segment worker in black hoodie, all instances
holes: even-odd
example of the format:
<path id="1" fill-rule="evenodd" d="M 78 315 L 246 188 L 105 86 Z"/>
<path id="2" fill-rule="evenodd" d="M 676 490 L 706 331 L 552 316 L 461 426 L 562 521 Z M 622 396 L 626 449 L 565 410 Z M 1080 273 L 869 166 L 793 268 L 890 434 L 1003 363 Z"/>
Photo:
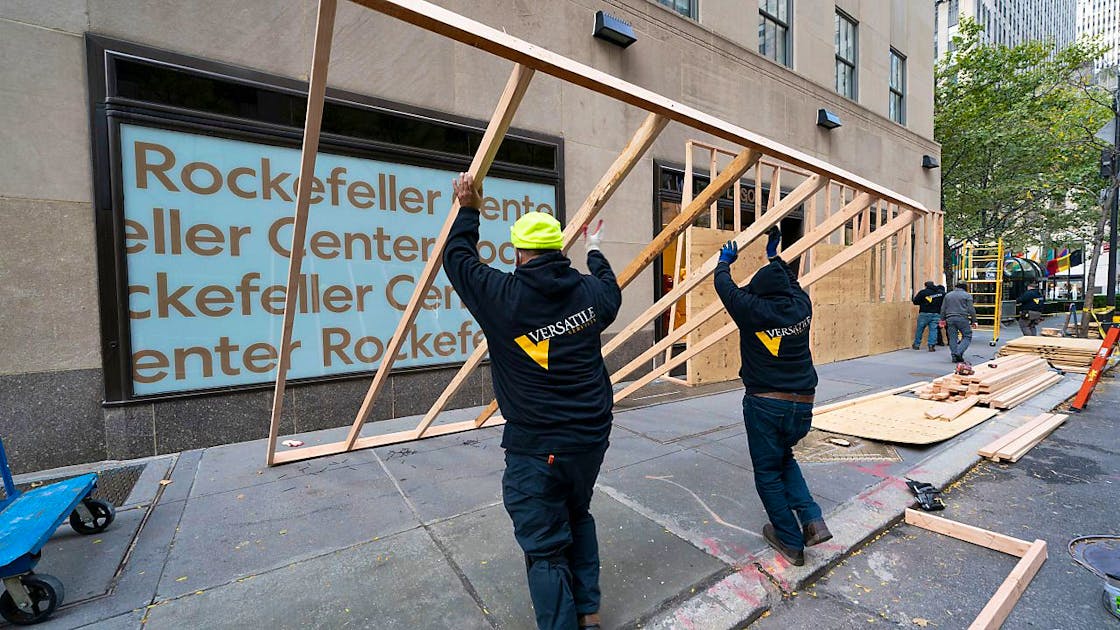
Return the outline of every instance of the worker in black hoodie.
<path id="1" fill-rule="evenodd" d="M 1034 336 L 1038 334 L 1038 325 L 1044 319 L 1042 311 L 1045 300 L 1038 287 L 1038 283 L 1033 281 L 1027 284 L 1027 289 L 1016 301 L 1018 309 L 1018 324 L 1023 335 Z"/>
<path id="2" fill-rule="evenodd" d="M 513 274 L 494 269 L 478 260 L 480 194 L 471 175 L 462 173 L 453 183 L 460 209 L 449 234 L 442 261 L 450 282 L 481 327 L 488 342 L 495 394 L 506 423 L 502 441 L 507 465 L 503 478 L 503 502 L 514 526 L 515 537 L 525 556 L 530 594 L 539 628 L 598 628 L 600 596 L 598 547 L 594 520 L 588 508 L 607 445 L 612 423 L 613 392 L 601 350 L 601 333 L 614 321 L 621 304 L 621 291 L 608 262 L 599 249 L 600 231 L 586 235 L 588 275 L 580 274 L 562 252 L 563 236 L 559 221 L 547 214 L 534 211 L 520 217 L 511 230 L 517 266 Z"/>
<path id="3" fill-rule="evenodd" d="M 738 258 L 738 245 L 731 240 L 721 249 L 714 277 L 715 290 L 740 331 L 741 378 L 745 386 L 744 417 L 756 488 L 769 519 L 762 532 L 768 543 L 796 567 L 804 564 L 804 548 L 827 541 L 832 537 L 823 519 L 821 509 L 812 497 L 791 448 L 810 430 L 817 377 L 810 352 L 809 337 L 812 309 L 810 298 L 800 286 L 792 269 L 777 254 L 782 232 L 775 226 L 768 232 L 767 255 L 770 262 L 756 273 L 745 288 L 738 287 L 730 274 L 730 265 Z"/>
<path id="4" fill-rule="evenodd" d="M 919 350 L 924 330 L 928 328 L 928 350 L 934 353 L 937 342 L 941 305 L 945 295 L 943 290 L 939 290 L 933 281 L 926 281 L 923 289 L 915 294 L 912 299 L 912 303 L 918 306 L 919 310 L 913 345 L 913 350 Z"/>

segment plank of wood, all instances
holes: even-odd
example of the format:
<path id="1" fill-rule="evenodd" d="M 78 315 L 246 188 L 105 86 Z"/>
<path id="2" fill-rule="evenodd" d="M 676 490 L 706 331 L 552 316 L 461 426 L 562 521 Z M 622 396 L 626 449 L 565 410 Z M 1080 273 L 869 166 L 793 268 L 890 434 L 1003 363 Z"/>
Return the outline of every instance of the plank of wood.
<path id="1" fill-rule="evenodd" d="M 918 382 L 909 385 L 890 389 L 858 397 L 814 407 L 813 411 L 814 415 L 822 414 L 856 405 L 871 400 L 873 400 L 909 391 L 928 384 L 928 382 Z"/>
<path id="2" fill-rule="evenodd" d="M 1047 543 L 1043 540 L 1039 539 L 1034 541 L 1026 552 L 997 590 L 995 594 L 970 626 L 968 630 L 999 630 L 1024 592 L 1047 558 Z"/>
<path id="3" fill-rule="evenodd" d="M 1051 417 L 1054 414 L 1043 413 L 1029 420 L 1023 424 L 1009 432 L 997 438 L 978 450 L 979 455 L 986 458 L 994 458 L 998 452 L 1006 446 L 1020 437 L 1027 434 L 1040 424 Z"/>
<path id="4" fill-rule="evenodd" d="M 563 231 L 563 242 L 561 251 L 567 252 L 579 238 L 583 230 L 609 201 L 636 164 L 640 161 L 669 122 L 666 118 L 650 113 L 586 198 Z M 419 437 L 423 437 L 436 418 L 444 409 L 454 395 L 486 356 L 489 347 L 485 339 L 474 350 L 418 424 Z"/>
<path id="5" fill-rule="evenodd" d="M 908 524 L 974 544 L 1019 557 L 1025 557 L 1032 545 L 1026 541 L 941 517 L 909 508 L 905 512 L 904 520 Z"/>
<path id="6" fill-rule="evenodd" d="M 1002 408 L 1021 402 L 1036 395 L 1045 389 L 1061 380 L 1061 376 L 1053 372 L 1046 372 L 1023 382 L 1009 389 L 1001 390 L 994 394 L 983 398 L 989 405 Z"/>
<path id="7" fill-rule="evenodd" d="M 348 449 L 352 448 L 363 426 L 372 412 L 376 400 L 398 355 L 401 346 L 419 312 L 422 299 L 434 281 L 442 265 L 442 252 L 459 209 L 459 202 L 455 199 L 437 237 L 429 258 L 414 285 L 413 293 L 401 314 L 396 330 L 386 345 L 377 371 L 354 421 L 346 441 Z M 512 71 L 490 121 L 484 133 L 468 171 L 475 178 L 476 186 L 481 187 L 504 137 L 525 94 L 534 73 L 534 69 L 518 64 Z"/>
<path id="8" fill-rule="evenodd" d="M 309 89 L 301 154 L 300 173 L 290 251 L 281 337 L 272 404 L 266 458 L 267 465 L 274 465 L 285 391 L 287 370 L 290 366 L 291 340 L 296 310 L 297 293 L 294 289 L 300 275 L 303 256 L 314 169 L 318 150 L 325 94 L 337 4 L 337 0 L 320 0 L 317 11 L 316 28 L 309 81 Z"/>
<path id="9" fill-rule="evenodd" d="M 1058 374 L 1053 374 L 1049 380 L 1043 383 L 1035 390 L 1028 392 L 1017 398 L 994 405 L 997 408 L 1005 410 L 1011 409 L 1029 400 L 1042 391 L 1060 382 L 1061 378 Z"/>
<path id="10" fill-rule="evenodd" d="M 951 421 L 962 415 L 981 401 L 979 396 L 973 395 L 965 398 L 938 412 L 926 412 L 926 417 L 946 421 Z"/>
<path id="11" fill-rule="evenodd" d="M 1027 434 L 1005 446 L 997 454 L 997 458 L 1008 460 L 1013 463 L 1018 461 L 1026 454 L 1068 419 L 1068 414 L 1056 414 Z"/>

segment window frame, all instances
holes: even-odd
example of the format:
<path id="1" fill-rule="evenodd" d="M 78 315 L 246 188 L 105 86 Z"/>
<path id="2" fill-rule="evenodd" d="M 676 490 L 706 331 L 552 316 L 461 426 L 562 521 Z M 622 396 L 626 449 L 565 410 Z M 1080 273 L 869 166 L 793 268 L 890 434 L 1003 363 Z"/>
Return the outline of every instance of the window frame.
<path id="1" fill-rule="evenodd" d="M 651 0 L 660 6 L 684 18 L 698 22 L 700 21 L 699 12 L 699 0 L 683 0 L 688 4 L 687 13 L 683 12 L 678 8 L 678 3 L 682 0 Z"/>
<path id="2" fill-rule="evenodd" d="M 773 14 L 763 7 L 764 0 L 759 0 L 759 41 L 758 48 L 759 54 L 787 68 L 793 68 L 792 26 L 793 16 L 793 5 L 792 0 L 777 0 L 785 5 L 786 18 L 784 22 L 779 16 Z M 764 28 L 768 23 L 777 28 L 782 28 L 786 31 L 781 50 L 784 61 L 771 56 L 763 51 L 763 34 Z"/>
<path id="3" fill-rule="evenodd" d="M 901 125 L 906 126 L 906 88 L 907 84 L 906 67 L 907 57 L 892 46 L 889 50 L 888 79 L 888 118 Z M 894 86 L 894 71 L 893 64 L 897 58 L 900 70 L 899 74 L 900 86 Z M 898 99 L 898 119 L 891 115 L 891 109 L 896 95 Z"/>
<path id="4" fill-rule="evenodd" d="M 846 66 L 851 72 L 851 93 L 847 94 L 841 91 L 839 81 L 836 80 L 835 91 L 846 98 L 858 102 L 859 90 L 858 72 L 859 62 L 859 39 L 858 30 L 859 22 L 837 6 L 834 15 L 835 30 L 834 35 L 835 71 L 839 70 L 840 65 Z M 839 42 L 839 38 L 841 22 L 846 22 L 851 25 L 851 39 L 852 59 L 848 59 L 842 56 Z M 838 72 L 834 72 L 835 77 L 839 77 Z"/>

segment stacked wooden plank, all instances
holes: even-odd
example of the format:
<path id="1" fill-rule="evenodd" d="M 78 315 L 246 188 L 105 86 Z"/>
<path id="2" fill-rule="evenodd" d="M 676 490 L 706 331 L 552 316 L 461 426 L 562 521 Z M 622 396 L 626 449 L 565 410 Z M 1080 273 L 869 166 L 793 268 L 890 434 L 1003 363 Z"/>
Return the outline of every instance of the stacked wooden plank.
<path id="1" fill-rule="evenodd" d="M 1016 462 L 1028 451 L 1039 443 L 1065 421 L 1069 417 L 1064 414 L 1055 414 L 1043 413 L 1018 428 L 1004 435 L 978 450 L 978 454 L 997 462 L 1002 461 Z"/>
<path id="2" fill-rule="evenodd" d="M 1087 373 L 1091 362 L 1101 344 L 1100 340 L 1041 336 L 1025 336 L 1008 342 L 999 352 L 999 356 L 1009 356 L 1017 354 L 1035 355 L 1045 359 L 1054 367 L 1068 372 Z"/>
<path id="3" fill-rule="evenodd" d="M 1011 409 L 1061 380 L 1061 376 L 1051 370 L 1046 360 L 1026 354 L 1013 354 L 974 367 L 974 373 L 970 375 L 951 374 L 933 380 L 930 385 L 915 390 L 921 398 L 953 402 L 964 401 L 973 396 L 979 397 L 977 403 L 1000 409 Z M 962 402 L 961 407 L 966 408 L 972 404 Z"/>

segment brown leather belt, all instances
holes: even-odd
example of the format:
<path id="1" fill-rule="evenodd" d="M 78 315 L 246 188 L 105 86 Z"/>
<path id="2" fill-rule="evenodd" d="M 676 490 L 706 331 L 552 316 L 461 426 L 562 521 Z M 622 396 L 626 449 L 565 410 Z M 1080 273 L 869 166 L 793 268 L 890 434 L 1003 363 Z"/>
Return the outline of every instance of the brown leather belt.
<path id="1" fill-rule="evenodd" d="M 780 392 L 761 392 L 750 394 L 755 396 L 772 399 L 794 402 L 812 404 L 814 403 L 814 395 L 808 395 Z"/>

